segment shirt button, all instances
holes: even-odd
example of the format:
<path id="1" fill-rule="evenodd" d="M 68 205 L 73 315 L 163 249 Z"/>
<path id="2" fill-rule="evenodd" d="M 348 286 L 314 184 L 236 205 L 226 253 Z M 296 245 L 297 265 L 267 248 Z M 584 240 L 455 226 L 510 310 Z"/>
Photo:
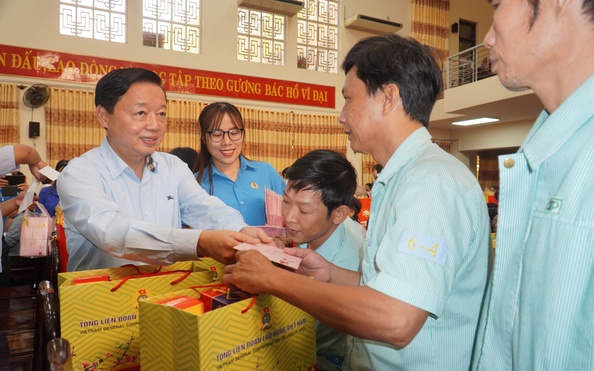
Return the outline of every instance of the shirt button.
<path id="1" fill-rule="evenodd" d="M 244 202 L 245 201 L 240 201 L 240 205 L 241 203 L 243 206 Z"/>
<path id="2" fill-rule="evenodd" d="M 504 161 L 504 166 L 507 168 L 512 168 L 515 164 L 515 160 L 512 158 L 505 158 Z"/>

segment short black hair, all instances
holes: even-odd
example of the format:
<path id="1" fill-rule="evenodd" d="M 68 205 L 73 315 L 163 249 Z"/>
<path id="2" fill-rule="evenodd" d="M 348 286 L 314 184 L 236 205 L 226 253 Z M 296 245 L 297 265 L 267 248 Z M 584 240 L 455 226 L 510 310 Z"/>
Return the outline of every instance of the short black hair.
<path id="1" fill-rule="evenodd" d="M 55 167 L 55 170 L 60 171 L 64 169 L 62 168 L 65 168 L 69 162 L 69 160 L 68 160 L 63 159 L 58 161 Z"/>
<path id="2" fill-rule="evenodd" d="M 357 222 L 360 222 L 358 214 L 360 213 L 362 208 L 362 204 L 360 200 L 356 197 L 352 197 L 352 199 L 350 203 L 349 202 L 349 207 L 354 213 L 352 217 L 350 218 Z"/>
<path id="3" fill-rule="evenodd" d="M 344 205 L 349 205 L 353 197 L 357 184 L 357 175 L 355 169 L 342 153 L 330 150 L 315 150 L 308 153 L 294 162 L 287 170 L 286 175 L 288 181 L 287 188 L 298 191 L 303 190 L 321 191 L 321 197 L 324 204 L 328 210 L 328 217 L 338 207 Z"/>
<path id="4" fill-rule="evenodd" d="M 192 173 L 196 173 L 198 170 L 199 153 L 191 147 L 177 147 L 172 149 L 169 153 L 174 155 L 179 158 L 187 164 Z"/>
<path id="5" fill-rule="evenodd" d="M 116 69 L 111 71 L 101 78 L 97 83 L 95 91 L 95 106 L 101 106 L 110 114 L 114 113 L 114 108 L 121 97 L 127 93 L 131 86 L 135 83 L 145 82 L 152 83 L 160 87 L 166 96 L 165 90 L 163 88 L 161 78 L 155 72 L 142 68 L 126 68 L 122 69 Z"/>
<path id="6" fill-rule="evenodd" d="M 430 114 L 442 88 L 442 72 L 437 62 L 438 54 L 434 49 L 411 38 L 392 34 L 365 38 L 356 43 L 346 56 L 341 67 L 347 74 L 354 66 L 356 70 L 356 75 L 366 86 L 368 95 L 372 96 L 385 86 L 392 83 L 398 86 L 404 109 L 410 118 L 428 126 Z"/>

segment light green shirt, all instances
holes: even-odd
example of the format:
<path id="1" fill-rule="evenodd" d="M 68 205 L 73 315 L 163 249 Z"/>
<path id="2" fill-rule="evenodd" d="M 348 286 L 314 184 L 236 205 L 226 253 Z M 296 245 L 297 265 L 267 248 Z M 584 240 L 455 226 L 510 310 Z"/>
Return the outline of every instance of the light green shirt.
<path id="1" fill-rule="evenodd" d="M 594 74 L 550 115 L 543 111 L 517 154 L 499 156 L 500 182 L 500 197 L 496 257 L 485 308 L 482 315 L 473 370 L 594 370 Z"/>
<path id="2" fill-rule="evenodd" d="M 327 260 L 337 266 L 350 270 L 359 271 L 362 255 L 362 251 L 365 240 L 365 236 L 364 231 L 358 223 L 349 218 L 342 222 L 332 234 L 316 251 L 318 253 Z M 347 335 L 331 328 L 316 320 L 316 342 L 318 355 L 339 366 L 343 365 L 347 350 Z"/>
<path id="3" fill-rule="evenodd" d="M 372 203 L 362 266 L 362 284 L 380 292 L 429 312 L 429 317 L 417 335 L 407 347 L 399 349 L 384 343 L 354 338 L 350 360 L 351 370 L 466 370 L 470 367 L 473 344 L 487 277 L 490 234 L 488 212 L 482 191 L 475 177 L 462 163 L 432 143 L 430 135 L 425 128 L 420 128 L 407 138 L 394 153 L 380 174 L 372 189 Z"/>

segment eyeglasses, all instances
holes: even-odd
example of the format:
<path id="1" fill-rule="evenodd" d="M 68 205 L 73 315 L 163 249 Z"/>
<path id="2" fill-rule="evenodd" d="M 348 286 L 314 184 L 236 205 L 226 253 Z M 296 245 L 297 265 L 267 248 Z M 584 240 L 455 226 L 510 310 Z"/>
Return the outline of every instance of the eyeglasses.
<path id="1" fill-rule="evenodd" d="M 217 130 L 207 131 L 211 140 L 212 141 L 216 143 L 223 141 L 225 134 L 227 134 L 229 138 L 233 141 L 237 141 L 241 139 L 243 137 L 244 129 L 236 128 L 234 128 L 227 131 Z"/>

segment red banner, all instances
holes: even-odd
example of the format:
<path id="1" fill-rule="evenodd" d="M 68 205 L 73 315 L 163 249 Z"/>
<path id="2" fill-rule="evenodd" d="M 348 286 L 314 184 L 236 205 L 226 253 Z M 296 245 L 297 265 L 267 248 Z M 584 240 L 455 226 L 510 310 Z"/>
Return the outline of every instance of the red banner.
<path id="1" fill-rule="evenodd" d="M 94 83 L 111 70 L 129 67 L 142 67 L 154 71 L 162 78 L 164 87 L 167 91 L 216 96 L 330 108 L 335 108 L 335 87 L 233 74 L 173 67 L 85 56 L 4 45 L 0 45 L 0 74 L 23 76 L 86 83 Z"/>

